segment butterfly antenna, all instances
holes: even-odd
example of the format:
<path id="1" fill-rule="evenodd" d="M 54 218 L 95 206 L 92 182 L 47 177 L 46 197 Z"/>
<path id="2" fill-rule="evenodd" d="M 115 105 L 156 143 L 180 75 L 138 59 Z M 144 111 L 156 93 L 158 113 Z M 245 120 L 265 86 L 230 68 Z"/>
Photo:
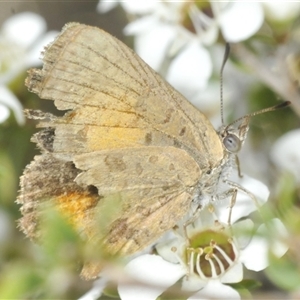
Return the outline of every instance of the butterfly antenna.
<path id="1" fill-rule="evenodd" d="M 284 108 L 290 105 L 292 103 L 289 101 L 285 101 L 281 103 L 271 107 L 265 108 L 255 112 L 251 113 L 248 114 L 242 117 L 241 117 L 225 127 L 227 128 L 240 121 L 246 118 L 250 118 L 254 116 L 268 112 L 274 111 L 279 109 Z"/>
<path id="2" fill-rule="evenodd" d="M 221 68 L 220 73 L 220 108 L 221 120 L 223 126 L 224 124 L 224 117 L 223 100 L 223 72 L 226 62 L 228 59 L 230 51 L 230 44 L 228 43 L 226 43 L 226 46 L 225 51 Z"/>

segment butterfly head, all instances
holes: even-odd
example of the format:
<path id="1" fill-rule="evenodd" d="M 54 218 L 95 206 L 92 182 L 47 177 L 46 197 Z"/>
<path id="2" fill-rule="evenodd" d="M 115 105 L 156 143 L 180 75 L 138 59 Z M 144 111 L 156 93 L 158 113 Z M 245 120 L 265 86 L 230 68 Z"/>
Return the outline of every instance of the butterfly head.
<path id="1" fill-rule="evenodd" d="M 256 115 L 272 111 L 283 108 L 291 104 L 288 100 L 277 105 L 260 110 L 246 115 L 236 120 L 228 125 L 222 125 L 218 132 L 218 133 L 227 152 L 230 153 L 237 154 L 240 150 L 246 138 L 249 127 L 250 118 Z M 238 127 L 234 126 L 236 123 L 240 123 Z"/>
<path id="2" fill-rule="evenodd" d="M 237 154 L 240 150 L 246 138 L 249 127 L 249 124 L 250 118 L 246 116 L 247 117 L 243 117 L 241 121 L 242 121 L 238 127 L 233 126 L 235 122 L 232 123 L 226 126 L 221 126 L 221 127 L 218 132 L 218 133 L 227 152 L 235 154 Z"/>

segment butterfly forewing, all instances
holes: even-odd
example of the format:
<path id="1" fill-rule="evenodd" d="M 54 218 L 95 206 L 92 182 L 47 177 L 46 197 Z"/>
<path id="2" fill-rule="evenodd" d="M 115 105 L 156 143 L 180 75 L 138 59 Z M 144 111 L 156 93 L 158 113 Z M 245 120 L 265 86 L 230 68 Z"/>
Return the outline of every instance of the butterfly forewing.
<path id="1" fill-rule="evenodd" d="M 72 130 L 70 136 L 74 137 L 75 130 L 84 143 L 83 152 L 120 147 L 140 147 L 145 145 L 172 146 L 180 147 L 186 150 L 194 157 L 203 169 L 217 165 L 223 156 L 223 150 L 221 142 L 212 126 L 205 116 L 171 87 L 130 49 L 121 42 L 99 28 L 72 23 L 66 26 L 60 36 L 49 46 L 44 55 L 44 65 L 43 70 L 36 70 L 30 73 L 26 84 L 43 99 L 53 99 L 59 110 L 72 109 L 73 111 L 60 120 L 60 124 L 65 122 L 73 126 L 66 126 L 58 133 L 54 144 L 58 144 L 58 151 L 78 152 L 78 149 L 70 149 L 68 132 Z M 92 140 L 97 136 L 97 142 Z M 59 127 L 58 123 L 52 126 Z"/>

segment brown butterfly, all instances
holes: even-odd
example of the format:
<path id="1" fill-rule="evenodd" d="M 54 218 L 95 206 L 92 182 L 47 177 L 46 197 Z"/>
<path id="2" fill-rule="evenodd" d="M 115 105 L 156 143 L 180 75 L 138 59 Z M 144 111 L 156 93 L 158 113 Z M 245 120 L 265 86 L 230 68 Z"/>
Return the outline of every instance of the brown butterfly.
<path id="1" fill-rule="evenodd" d="M 142 250 L 153 243 L 167 231 L 171 229 L 188 213 L 192 203 L 200 204 L 204 196 L 217 197 L 217 187 L 223 172 L 231 163 L 246 137 L 250 115 L 240 119 L 242 124 L 235 129 L 231 126 L 223 126 L 218 133 L 205 116 L 164 80 L 131 50 L 116 38 L 97 28 L 75 23 L 66 25 L 55 41 L 46 48 L 43 59 L 44 65 L 42 70 L 30 69 L 26 84 L 30 91 L 37 93 L 41 98 L 53 100 L 58 110 L 66 111 L 62 117 L 36 111 L 28 111 L 28 117 L 40 120 L 38 127 L 44 128 L 32 137 L 42 152 L 27 166 L 21 179 L 21 190 L 18 198 L 23 216 L 19 223 L 21 228 L 31 239 L 43 239 L 43 233 L 39 224 L 44 204 L 50 203 L 66 216 L 88 244 L 102 247 L 111 255 L 129 255 Z M 101 262 L 86 262 L 82 272 L 83 278 L 95 278 L 101 268 Z M 232 194 L 237 188 L 229 186 L 227 194 Z"/>

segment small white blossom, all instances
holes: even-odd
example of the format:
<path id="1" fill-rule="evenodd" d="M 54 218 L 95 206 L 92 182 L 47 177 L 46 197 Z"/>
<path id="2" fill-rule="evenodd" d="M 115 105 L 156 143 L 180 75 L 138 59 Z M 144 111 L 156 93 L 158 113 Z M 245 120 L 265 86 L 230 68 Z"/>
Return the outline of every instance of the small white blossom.
<path id="1" fill-rule="evenodd" d="M 85 294 L 78 299 L 79 300 L 91 300 L 98 299 L 101 295 L 103 291 L 107 284 L 107 280 L 108 281 L 106 278 L 102 277 L 94 282 L 93 287 Z"/>
<path id="2" fill-rule="evenodd" d="M 42 62 L 38 59 L 43 48 L 43 47 L 53 40 L 57 33 L 53 31 L 45 33 L 46 29 L 46 24 L 43 18 L 36 14 L 29 12 L 24 12 L 13 16 L 6 20 L 2 25 L 0 32 L 0 91 L 0 122 L 5 121 L 9 115 L 7 110 L 10 109 L 14 112 L 16 119 L 19 124 L 23 124 L 25 121 L 22 111 L 22 106 L 19 101 L 7 87 L 7 84 L 22 72 L 30 67 L 39 65 Z"/>
<path id="3" fill-rule="evenodd" d="M 213 297 L 220 299 L 240 299 L 238 292 L 226 284 L 240 282 L 243 278 L 243 265 L 252 270 L 258 271 L 264 269 L 268 264 L 268 250 L 280 258 L 288 249 L 281 238 L 286 236 L 286 230 L 282 223 L 277 219 L 259 226 L 254 235 L 254 223 L 249 219 L 241 219 L 246 217 L 252 212 L 265 203 L 269 195 L 268 189 L 261 183 L 245 175 L 238 183 L 248 190 L 258 199 L 256 204 L 248 193 L 238 193 L 237 200 L 232 212 L 231 224 L 228 224 L 229 201 L 220 201 L 216 203 L 210 203 L 202 210 L 193 223 L 187 225 L 183 220 L 174 232 L 166 233 L 166 238 L 156 245 L 157 254 L 143 254 L 134 258 L 126 264 L 123 275 L 119 276 L 118 291 L 121 299 L 126 300 L 142 299 L 155 300 L 165 291 L 176 283 L 181 283 L 181 294 L 189 292 L 189 299 L 201 299 Z M 95 299 L 103 292 L 105 279 L 96 281 L 93 288 L 85 295 L 84 300 Z M 103 271 L 102 275 L 108 280 L 117 280 L 109 276 L 110 272 Z"/>
<path id="4" fill-rule="evenodd" d="M 240 282 L 243 278 L 243 265 L 250 270 L 259 271 L 264 269 L 268 264 L 268 250 L 274 253 L 277 257 L 281 257 L 287 250 L 287 246 L 280 241 L 279 234 L 270 242 L 269 231 L 270 227 L 277 232 L 286 233 L 285 226 L 277 219 L 271 221 L 267 228 L 263 223 L 252 237 L 250 234 L 254 225 L 252 221 L 248 219 L 234 223 L 232 227 L 216 222 L 203 224 L 201 218 L 204 214 L 201 214 L 199 224 L 195 225 L 192 231 L 188 230 L 189 244 L 184 236 L 178 236 L 167 242 L 156 246 L 159 255 L 145 254 L 134 259 L 126 265 L 125 270 L 127 275 L 135 280 L 135 284 L 120 283 L 118 287 L 119 294 L 122 300 L 141 299 L 139 298 L 154 300 L 166 290 L 180 280 L 182 292 L 188 292 L 193 295 L 187 299 L 202 299 L 206 298 L 227 299 L 240 299 L 238 292 L 226 284 Z"/>
<path id="5" fill-rule="evenodd" d="M 217 2 L 211 2 L 215 10 L 213 11 L 218 11 L 217 16 L 219 25 L 223 35 L 226 41 L 235 43 L 240 42 L 249 38 L 253 35 L 259 30 L 263 23 L 264 19 L 264 15 L 263 10 L 260 3 L 254 2 L 245 2 L 237 1 L 235 2 L 226 3 L 228 5 L 220 9 L 221 3 L 217 7 Z"/>
<path id="6" fill-rule="evenodd" d="M 15 117 L 19 124 L 23 124 L 25 121 L 22 109 L 22 106 L 17 97 L 4 85 L 0 85 L 0 124 L 6 120 L 9 117 L 10 113 L 9 109 L 11 109 L 14 113 Z"/>

